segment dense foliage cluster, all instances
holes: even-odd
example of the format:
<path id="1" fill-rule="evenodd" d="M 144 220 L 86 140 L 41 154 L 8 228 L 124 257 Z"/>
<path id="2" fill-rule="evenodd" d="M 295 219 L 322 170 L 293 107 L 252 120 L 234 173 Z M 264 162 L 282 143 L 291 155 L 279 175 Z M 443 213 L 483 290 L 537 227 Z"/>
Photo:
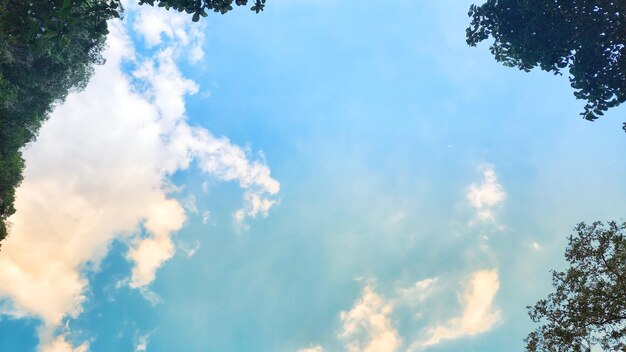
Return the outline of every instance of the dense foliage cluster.
<path id="1" fill-rule="evenodd" d="M 156 1 L 157 6 L 166 8 L 168 10 L 171 8 L 181 12 L 185 12 L 192 15 L 192 19 L 195 23 L 201 17 L 207 17 L 207 11 L 219 12 L 218 13 L 224 14 L 233 9 L 233 3 L 237 6 L 243 6 L 247 5 L 249 0 L 168 0 L 139 0 L 139 5 L 148 4 L 153 6 Z M 264 10 L 266 0 L 254 0 L 251 10 L 257 13 Z"/>
<path id="2" fill-rule="evenodd" d="M 527 351 L 573 352 L 582 351 L 591 351 L 594 345 L 599 345 L 605 351 L 626 351 L 626 223 L 620 224 L 611 222 L 607 225 L 597 222 L 590 225 L 582 223 L 577 226 L 575 235 L 570 236 L 565 256 L 570 265 L 566 272 L 553 272 L 553 281 L 556 291 L 537 303 L 534 307 L 529 307 L 529 315 L 534 322 L 544 323 L 526 338 Z"/>
<path id="3" fill-rule="evenodd" d="M 6 220 L 14 211 L 15 189 L 21 181 L 23 165 L 20 148 L 35 138 L 37 131 L 56 102 L 62 101 L 71 89 L 84 87 L 92 71 L 92 65 L 102 61 L 101 53 L 107 31 L 106 21 L 113 17 L 119 17 L 119 1 L 17 0 L 0 0 L 0 240 L 7 235 Z"/>
<path id="4" fill-rule="evenodd" d="M 626 3 L 621 0 L 489 0 L 481 6 L 472 5 L 468 14 L 472 20 L 467 32 L 467 43 L 472 46 L 491 37 L 495 39 L 490 49 L 496 60 L 507 66 L 514 67 L 527 71 L 537 67 L 555 74 L 561 74 L 563 70 L 568 69 L 570 82 L 576 97 L 587 101 L 581 116 L 588 120 L 595 120 L 610 108 L 617 106 L 626 100 Z"/>
<path id="5" fill-rule="evenodd" d="M 0 0 L 0 241 L 7 236 L 7 218 L 15 212 L 14 206 L 15 190 L 21 181 L 24 164 L 20 149 L 35 138 L 39 128 L 54 106 L 63 100 L 72 89 L 81 89 L 86 85 L 93 69 L 93 65 L 104 62 L 101 55 L 108 32 L 107 21 L 121 16 L 121 0 Z M 140 2 L 180 11 L 192 14 L 192 20 L 196 21 L 209 10 L 223 14 L 231 10 L 233 3 L 238 6 L 248 4 L 247 0 L 146 0 Z M 251 9 L 256 12 L 262 11 L 266 0 L 255 0 Z"/>

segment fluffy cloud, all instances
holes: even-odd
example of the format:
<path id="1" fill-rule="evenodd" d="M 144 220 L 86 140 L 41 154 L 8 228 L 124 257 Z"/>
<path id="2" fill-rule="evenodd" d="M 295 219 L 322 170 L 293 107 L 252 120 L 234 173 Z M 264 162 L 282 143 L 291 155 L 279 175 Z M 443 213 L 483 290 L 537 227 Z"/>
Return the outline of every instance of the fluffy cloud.
<path id="1" fill-rule="evenodd" d="M 340 318 L 343 324 L 343 328 L 339 335 L 340 338 L 346 342 L 346 350 L 350 352 L 392 352 L 398 350 L 402 342 L 389 317 L 393 309 L 392 303 L 386 301 L 374 291 L 369 284 L 364 289 L 361 297 L 349 311 L 344 311 L 340 313 Z"/>
<path id="2" fill-rule="evenodd" d="M 16 213 L 10 220 L 12 224 L 11 234 L 3 245 L 0 261 L 0 298 L 11 302 L 0 306 L 0 312 L 18 317 L 31 316 L 41 319 L 43 324 L 39 331 L 40 351 L 87 351 L 87 343 L 75 348 L 66 340 L 67 328 L 63 321 L 80 315 L 88 282 L 81 273 L 85 270 L 95 269 L 107 253 L 112 239 L 123 239 L 131 245 L 127 256 L 133 267 L 129 285 L 148 293 L 146 286 L 154 280 L 157 269 L 176 252 L 171 236 L 185 224 L 186 216 L 183 204 L 169 196 L 172 187 L 167 178 L 177 171 L 188 168 L 194 159 L 205 174 L 220 180 L 237 182 L 243 190 L 242 218 L 266 214 L 275 201 L 270 198 L 279 192 L 279 183 L 272 178 L 263 158 L 251 160 L 244 150 L 223 137 L 216 137 L 204 129 L 190 126 L 186 121 L 184 97 L 199 90 L 195 83 L 183 77 L 176 65 L 177 54 L 186 47 L 179 27 L 170 27 L 177 41 L 170 45 L 168 41 L 152 41 L 158 51 L 153 60 L 142 60 L 135 51 L 131 40 L 120 23 L 112 23 L 106 54 L 107 64 L 98 68 L 85 91 L 71 94 L 63 105 L 59 106 L 41 130 L 37 141 L 25 150 L 26 167 L 24 181 L 17 192 Z M 122 71 L 123 60 L 132 60 L 137 68 L 131 77 Z M 162 11 L 165 17 L 178 15 Z"/>
<path id="3" fill-rule="evenodd" d="M 73 347 L 70 343 L 67 342 L 64 335 L 55 338 L 49 343 L 41 347 L 41 351 L 44 352 L 87 352 L 89 348 L 89 344 L 85 343 L 77 347 Z"/>
<path id="4" fill-rule="evenodd" d="M 146 6 L 144 5 L 140 11 L 136 12 L 137 17 L 133 25 L 133 29 L 142 36 L 146 46 L 153 47 L 162 44 L 165 39 L 170 45 L 174 43 L 174 47 L 179 52 L 183 50 L 185 55 L 190 62 L 194 63 L 199 61 L 203 58 L 204 54 L 202 47 L 204 40 L 203 30 L 205 26 L 204 23 L 193 23 L 186 14 L 166 13 L 162 8 Z M 134 2 L 126 2 L 124 5 L 127 9 L 134 10 L 139 6 Z"/>
<path id="5" fill-rule="evenodd" d="M 419 350 L 439 343 L 445 340 L 455 339 L 466 336 L 471 336 L 488 331 L 500 320 L 500 312 L 493 307 L 493 301 L 499 288 L 499 281 L 497 272 L 494 270 L 484 270 L 473 273 L 469 285 L 460 297 L 460 302 L 463 308 L 461 316 L 450 319 L 446 323 L 427 329 L 426 338 L 416 342 L 411 346 L 410 350 Z"/>
<path id="6" fill-rule="evenodd" d="M 485 166 L 483 170 L 483 182 L 479 185 L 472 183 L 469 188 L 467 194 L 467 198 L 469 205 L 475 209 L 477 213 L 477 218 L 482 221 L 494 220 L 494 216 L 493 209 L 507 198 L 502 186 L 498 183 L 495 172 L 492 166 Z"/>

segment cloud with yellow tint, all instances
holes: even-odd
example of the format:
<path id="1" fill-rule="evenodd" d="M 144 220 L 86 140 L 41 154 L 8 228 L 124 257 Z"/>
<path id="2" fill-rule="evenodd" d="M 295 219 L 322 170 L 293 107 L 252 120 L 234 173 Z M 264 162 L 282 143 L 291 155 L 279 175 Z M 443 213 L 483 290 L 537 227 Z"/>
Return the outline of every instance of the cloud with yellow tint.
<path id="1" fill-rule="evenodd" d="M 500 319 L 500 312 L 493 307 L 493 301 L 499 288 L 499 281 L 497 272 L 494 270 L 481 270 L 473 273 L 468 286 L 460 297 L 460 302 L 463 308 L 463 312 L 460 316 L 452 318 L 443 324 L 428 328 L 425 333 L 426 337 L 412 344 L 410 350 L 420 350 L 430 346 L 438 344 L 445 340 L 457 339 L 466 336 L 471 336 L 486 332 L 492 328 Z"/>
<path id="2" fill-rule="evenodd" d="M 434 290 L 439 278 L 430 278 L 416 282 L 412 287 L 397 290 L 397 295 L 387 300 L 375 292 L 372 285 L 368 284 L 364 287 L 361 297 L 357 299 L 350 310 L 340 312 L 339 317 L 342 323 L 342 329 L 337 337 L 344 342 L 346 352 L 392 352 L 401 350 L 403 339 L 399 334 L 392 319 L 394 311 L 394 304 L 403 305 L 412 310 L 432 299 Z M 450 319 L 445 323 L 426 328 L 423 334 L 425 338 L 413 340 L 408 347 L 403 349 L 409 351 L 419 351 L 438 344 L 446 340 L 451 340 L 469 336 L 473 336 L 491 330 L 500 320 L 500 311 L 493 307 L 493 301 L 499 288 L 499 282 L 497 270 L 482 270 L 472 273 L 467 286 L 459 299 L 463 310 L 462 315 Z M 321 345 L 302 350 L 297 351 L 324 351 Z"/>
<path id="3" fill-rule="evenodd" d="M 397 351 L 402 342 L 400 337 L 393 326 L 389 316 L 393 309 L 393 304 L 388 302 L 374 291 L 371 285 L 366 285 L 363 291 L 361 298 L 357 300 L 351 309 L 340 313 L 340 318 L 343 324 L 343 328 L 339 335 L 340 338 L 345 341 L 346 350 L 350 352 L 390 352 Z"/>

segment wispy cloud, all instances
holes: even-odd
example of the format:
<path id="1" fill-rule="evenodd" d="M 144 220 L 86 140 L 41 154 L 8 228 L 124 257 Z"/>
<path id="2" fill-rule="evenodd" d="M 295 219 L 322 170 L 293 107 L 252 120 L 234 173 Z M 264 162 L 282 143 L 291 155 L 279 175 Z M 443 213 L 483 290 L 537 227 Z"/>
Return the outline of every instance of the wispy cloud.
<path id="1" fill-rule="evenodd" d="M 237 182 L 243 190 L 243 217 L 265 216 L 275 201 L 270 198 L 279 192 L 279 184 L 271 176 L 263 158 L 253 159 L 242 149 L 223 137 L 216 137 L 206 130 L 191 126 L 186 122 L 184 98 L 198 90 L 196 84 L 182 76 L 175 61 L 182 50 L 191 50 L 180 42 L 185 28 L 171 27 L 174 44 L 165 39 L 151 41 L 157 51 L 153 59 L 141 59 L 122 24 L 111 23 L 105 66 L 99 67 L 85 91 L 71 94 L 64 105 L 59 106 L 41 130 L 37 141 L 24 151 L 26 162 L 25 179 L 17 192 L 16 213 L 10 220 L 13 224 L 11 234 L 3 245 L 0 261 L 0 298 L 8 299 L 11 304 L 1 306 L 5 315 L 37 317 L 44 322 L 39 331 L 40 351 L 85 351 L 88 347 L 87 343 L 74 348 L 66 339 L 68 329 L 65 320 L 80 315 L 89 283 L 81 273 L 87 268 L 97 268 L 114 239 L 124 239 L 130 246 L 127 256 L 133 267 L 129 285 L 146 292 L 157 271 L 176 251 L 171 237 L 186 223 L 185 205 L 171 197 L 169 176 L 190 166 L 192 160 L 196 160 L 204 174 L 219 180 Z M 129 59 L 137 68 L 131 76 L 123 72 L 122 63 Z M 185 16 L 162 10 L 163 16 Z"/>
<path id="2" fill-rule="evenodd" d="M 445 279 L 445 274 L 420 280 L 409 286 L 398 288 L 385 299 L 374 291 L 373 283 L 375 279 L 368 281 L 361 296 L 349 311 L 343 311 L 338 314 L 344 328 L 337 337 L 346 343 L 344 348 L 349 351 L 397 351 L 406 343 L 402 350 L 413 351 L 423 350 L 448 340 L 453 340 L 484 333 L 492 329 L 501 320 L 500 311 L 493 303 L 500 284 L 497 269 L 473 271 L 460 285 L 465 285 L 458 297 L 462 313 L 439 323 L 435 319 L 442 314 L 450 317 L 450 312 L 433 312 L 428 306 L 440 298 L 444 288 L 449 286 Z M 483 225 L 493 225 L 496 221 L 494 211 L 506 198 L 504 188 L 498 182 L 493 166 L 487 165 L 481 168 L 483 179 L 480 184 L 473 183 L 467 188 L 466 199 L 469 204 L 476 212 L 476 219 L 469 223 L 470 228 L 478 221 Z M 410 322 L 400 319 L 395 324 L 405 323 L 400 331 L 415 331 L 404 336 L 400 336 L 394 324 L 394 314 L 406 315 L 407 313 L 415 318 Z M 482 243 L 478 247 L 480 256 L 493 256 L 488 243 L 489 237 L 483 233 L 480 237 Z M 413 324 L 418 320 L 425 325 L 417 326 Z M 392 219 L 405 217 L 404 212 Z M 537 244 L 533 242 L 533 248 L 540 248 Z"/>
<path id="3" fill-rule="evenodd" d="M 189 258 L 193 257 L 199 249 L 200 247 L 200 242 L 197 240 L 191 244 L 182 241 L 177 243 L 177 248 L 179 249 Z"/>
<path id="4" fill-rule="evenodd" d="M 437 278 L 431 278 L 418 281 L 412 286 L 407 288 L 402 288 L 398 289 L 399 299 L 403 301 L 407 304 L 411 306 L 416 306 L 422 303 L 430 297 L 438 280 Z"/>
<path id="5" fill-rule="evenodd" d="M 458 298 L 462 311 L 460 316 L 451 318 L 441 324 L 430 324 L 418 334 L 410 334 L 402 337 L 394 325 L 400 323 L 393 320 L 394 313 L 401 311 L 411 313 L 415 316 L 421 316 L 421 311 L 429 304 L 438 299 L 439 295 L 432 294 L 440 289 L 440 278 L 431 278 L 418 281 L 410 287 L 397 289 L 389 298 L 384 298 L 375 291 L 372 281 L 365 285 L 361 295 L 349 310 L 340 312 L 339 317 L 342 324 L 342 329 L 337 336 L 344 344 L 346 352 L 389 352 L 401 350 L 404 341 L 409 341 L 403 350 L 412 351 L 420 351 L 445 341 L 475 335 L 489 331 L 500 321 L 500 311 L 492 305 L 499 286 L 497 270 L 481 270 L 472 273 L 465 288 Z M 315 346 L 319 351 L 323 351 L 322 346 Z M 402 329 L 411 331 L 411 326 Z M 309 351 L 306 349 L 298 351 Z"/>
<path id="6" fill-rule="evenodd" d="M 140 335 L 137 339 L 135 345 L 135 352 L 146 352 L 147 350 L 147 346 L 148 346 L 151 334 L 146 334 L 144 335 Z"/>
<path id="7" fill-rule="evenodd" d="M 418 350 L 441 343 L 442 341 L 456 339 L 466 336 L 471 336 L 488 331 L 500 320 L 500 314 L 499 310 L 493 307 L 493 301 L 499 288 L 499 281 L 497 272 L 494 270 L 483 270 L 473 273 L 469 283 L 459 300 L 463 310 L 461 315 L 450 319 L 443 324 L 427 328 L 425 338 L 412 344 L 409 350 Z"/>
<path id="8" fill-rule="evenodd" d="M 398 350 L 402 342 L 400 337 L 393 326 L 389 316 L 393 309 L 393 304 L 376 293 L 371 285 L 366 285 L 360 299 L 356 301 L 352 308 L 348 311 L 344 311 L 340 313 L 340 318 L 343 324 L 342 330 L 338 335 L 345 343 L 346 350 L 352 352 L 392 352 Z"/>
<path id="9" fill-rule="evenodd" d="M 499 184 L 493 166 L 487 165 L 482 168 L 483 180 L 481 184 L 472 183 L 468 189 L 466 197 L 470 206 L 476 210 L 476 216 L 479 221 L 494 221 L 494 208 L 503 202 L 506 198 L 506 194 L 501 184 Z"/>
<path id="10" fill-rule="evenodd" d="M 202 214 L 202 223 L 206 225 L 207 224 L 208 224 L 211 217 L 211 215 L 210 211 L 204 211 Z"/>

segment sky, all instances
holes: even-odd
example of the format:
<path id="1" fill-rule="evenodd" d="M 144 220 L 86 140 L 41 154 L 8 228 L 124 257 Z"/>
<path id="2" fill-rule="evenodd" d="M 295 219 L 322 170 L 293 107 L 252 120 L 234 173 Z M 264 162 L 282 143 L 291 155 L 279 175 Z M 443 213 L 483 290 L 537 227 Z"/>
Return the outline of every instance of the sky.
<path id="1" fill-rule="evenodd" d="M 192 22 L 188 16 L 126 2 L 124 20 L 111 22 L 105 65 L 98 66 L 86 90 L 73 93 L 55 109 L 34 142 L 23 150 L 26 166 L 24 181 L 18 190 L 11 231 L 0 252 L 0 351 L 82 352 L 89 351 L 285 351 L 299 352 L 358 351 L 522 351 L 524 337 L 534 328 L 525 309 L 551 292 L 550 269 L 565 270 L 563 254 L 568 235 L 579 221 L 624 220 L 626 197 L 623 124 L 624 108 L 614 109 L 593 124 L 579 117 L 584 103 L 575 99 L 566 78 L 537 71 L 526 73 L 502 66 L 491 57 L 487 44 L 472 49 L 464 43 L 470 0 L 370 2 L 359 3 L 330 0 L 270 0 L 261 15 L 242 9 Z"/>

